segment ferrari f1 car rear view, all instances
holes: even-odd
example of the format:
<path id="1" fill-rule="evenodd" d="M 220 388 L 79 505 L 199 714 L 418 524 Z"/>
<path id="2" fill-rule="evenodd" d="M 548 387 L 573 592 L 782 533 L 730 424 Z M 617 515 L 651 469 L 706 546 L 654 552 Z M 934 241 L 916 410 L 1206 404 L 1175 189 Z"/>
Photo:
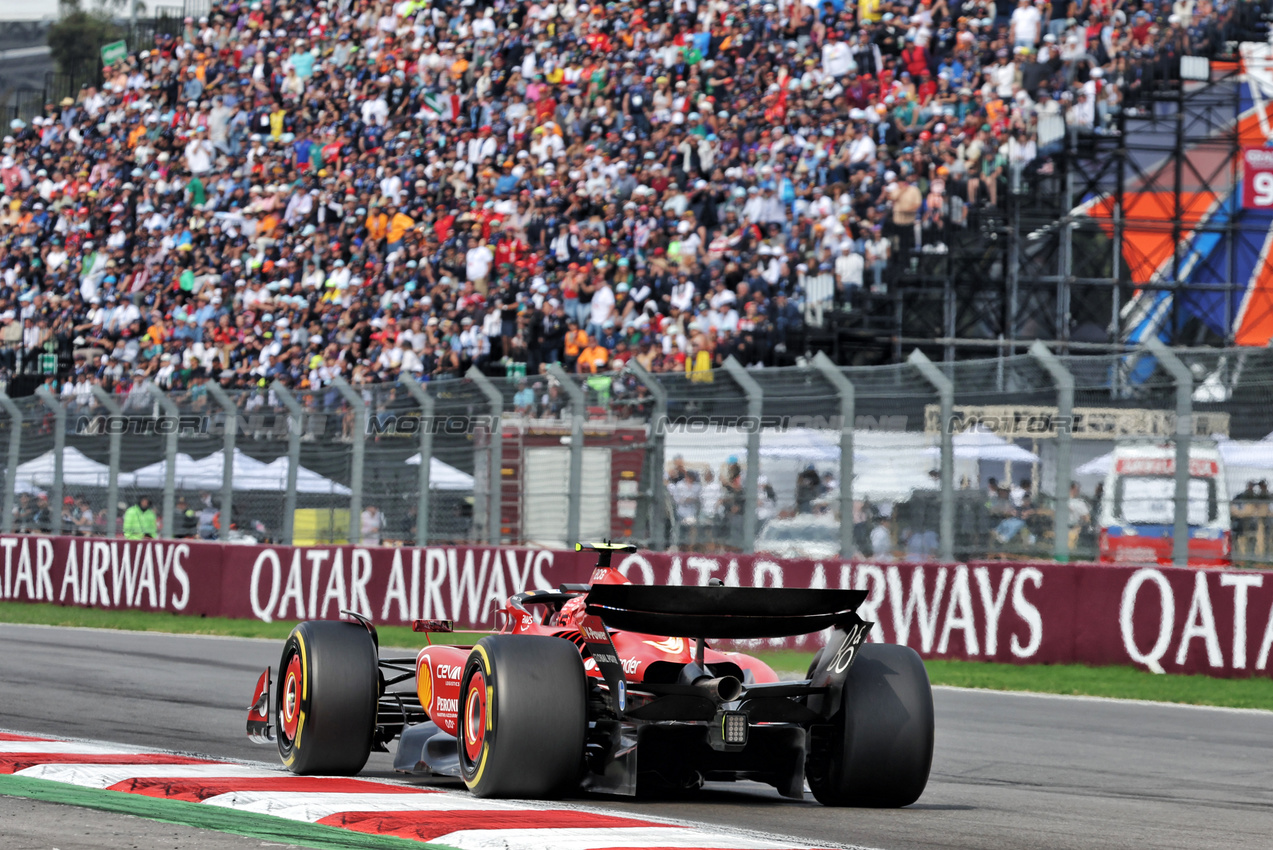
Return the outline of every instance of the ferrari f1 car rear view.
<path id="1" fill-rule="evenodd" d="M 276 742 L 283 764 L 297 774 L 353 775 L 363 768 L 371 754 L 398 740 L 393 767 L 403 773 L 461 777 L 473 794 L 484 797 L 553 798 L 581 789 L 631 795 L 645 789 L 694 788 L 707 781 L 754 780 L 772 785 L 784 796 L 801 799 L 806 783 L 816 799 L 826 805 L 905 806 L 918 800 L 928 781 L 934 742 L 934 715 L 930 684 L 921 658 L 908 647 L 865 642 L 872 625 L 856 615 L 865 591 L 632 585 L 610 565 L 613 552 L 635 550 L 615 543 L 576 546 L 599 553 L 590 583 L 515 594 L 497 614 L 497 628 L 469 645 L 429 643 L 428 633 L 454 632 L 450 621 L 415 621 L 427 644 L 415 657 L 381 656 L 375 626 L 355 613 L 352 621 L 307 621 L 296 626 L 284 646 L 272 700 L 270 669 L 261 674 L 248 716 L 247 735 L 258 743 Z M 830 637 L 802 680 L 783 681 L 757 657 L 714 649 L 709 641 L 785 637 L 829 630 Z"/>

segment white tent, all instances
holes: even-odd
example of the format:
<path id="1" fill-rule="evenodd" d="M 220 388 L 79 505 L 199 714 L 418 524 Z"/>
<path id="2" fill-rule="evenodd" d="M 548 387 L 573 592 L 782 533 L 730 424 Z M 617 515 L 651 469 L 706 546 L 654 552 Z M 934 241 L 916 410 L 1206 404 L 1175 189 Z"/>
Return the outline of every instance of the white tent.
<path id="1" fill-rule="evenodd" d="M 175 488 L 188 490 L 199 489 L 214 490 L 220 488 L 222 476 L 219 467 L 214 473 L 205 461 L 199 462 L 183 452 L 175 455 Z M 166 459 L 137 469 L 129 475 L 129 484 L 139 488 L 163 488 L 166 483 Z M 124 475 L 120 476 L 123 484 Z"/>
<path id="2" fill-rule="evenodd" d="M 430 458 L 430 490 L 463 491 L 471 491 L 475 489 L 475 482 L 472 476 L 435 458 Z M 405 462 L 410 465 L 420 465 L 422 459 L 421 454 L 417 453 Z"/>
<path id="3" fill-rule="evenodd" d="M 787 430 L 766 429 L 761 433 L 760 452 L 761 458 L 784 459 L 809 462 L 838 462 L 840 457 L 840 448 L 838 440 L 838 432 L 825 432 L 813 429 L 796 428 Z M 860 453 L 855 452 L 855 458 L 860 458 Z"/>
<path id="4" fill-rule="evenodd" d="M 90 459 L 76 448 L 67 446 L 63 453 L 62 483 L 69 486 L 92 487 L 107 487 L 109 482 L 109 466 Z M 32 460 L 18 466 L 16 470 L 17 492 L 29 492 L 34 488 L 48 488 L 52 486 L 56 471 L 56 457 L 52 450 Z M 121 483 L 125 476 L 121 475 Z"/>
<path id="5" fill-rule="evenodd" d="M 269 464 L 257 460 L 236 448 L 234 452 L 232 475 L 233 488 L 237 491 L 284 491 L 287 484 L 288 457 L 282 457 Z M 178 489 L 220 491 L 223 485 L 224 451 L 218 451 L 198 461 L 183 453 L 176 456 L 176 485 Z M 298 493 L 351 495 L 350 489 L 301 466 L 298 470 L 296 489 Z M 134 474 L 137 487 L 163 488 L 165 481 L 165 462 L 161 461 L 138 470 Z"/>
<path id="6" fill-rule="evenodd" d="M 959 460 L 971 460 L 988 462 L 1017 463 L 1037 463 L 1040 459 L 1037 455 L 988 431 L 955 434 L 953 438 L 954 457 Z M 931 457 L 940 457 L 940 446 L 933 446 L 924 452 Z"/>
<path id="7" fill-rule="evenodd" d="M 281 457 L 270 463 L 262 465 L 262 470 L 252 475 L 248 480 L 254 486 L 239 488 L 236 477 L 236 489 L 275 490 L 286 490 L 289 458 Z M 347 496 L 352 495 L 351 489 L 302 466 L 297 468 L 296 489 L 297 493 L 323 494 Z"/>

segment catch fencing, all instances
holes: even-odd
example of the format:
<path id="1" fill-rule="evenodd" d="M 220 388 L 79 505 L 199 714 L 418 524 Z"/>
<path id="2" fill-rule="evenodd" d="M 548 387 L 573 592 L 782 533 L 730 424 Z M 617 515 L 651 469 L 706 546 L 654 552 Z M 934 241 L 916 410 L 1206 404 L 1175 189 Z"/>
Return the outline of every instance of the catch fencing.
<path id="1" fill-rule="evenodd" d="M 821 355 L 798 367 L 747 370 L 731 359 L 713 372 L 649 374 L 635 362 L 607 376 L 568 374 L 554 365 L 538 376 L 489 377 L 478 371 L 450 378 L 290 390 L 278 382 L 233 392 L 196 378 L 187 388 L 164 392 L 145 379 L 112 394 L 88 383 L 61 389 L 49 382 L 30 398 L 0 397 L 0 459 L 6 471 L 2 530 L 118 536 L 125 508 L 149 495 L 164 536 L 282 544 L 471 544 L 562 548 L 585 539 L 627 539 L 649 550 L 816 559 L 858 556 L 897 561 L 1097 560 L 1106 516 L 1213 535 L 1236 565 L 1263 565 L 1273 560 L 1273 528 L 1267 482 L 1273 474 L 1273 352 L 1261 349 L 1138 349 L 1115 355 L 1054 354 L 1038 344 L 1028 354 L 935 364 L 917 352 L 901 365 L 840 368 Z M 1147 479 L 1106 494 L 1115 454 L 1136 448 L 1165 459 Z M 1184 563 L 1186 534 L 1154 552 L 1130 550 L 1129 559 Z M 1219 460 L 1215 476 L 1201 483 L 1178 455 Z"/>

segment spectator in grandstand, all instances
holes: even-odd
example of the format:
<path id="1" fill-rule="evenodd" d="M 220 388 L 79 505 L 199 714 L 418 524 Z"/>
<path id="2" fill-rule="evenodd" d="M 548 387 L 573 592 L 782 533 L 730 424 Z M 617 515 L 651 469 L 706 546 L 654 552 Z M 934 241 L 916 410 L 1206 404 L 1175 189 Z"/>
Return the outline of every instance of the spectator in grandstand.
<path id="1" fill-rule="evenodd" d="M 385 520 L 383 516 L 375 505 L 369 505 L 361 512 L 361 542 L 365 545 L 380 545 L 382 532 L 385 526 Z"/>
<path id="2" fill-rule="evenodd" d="M 86 498 L 81 496 L 75 502 L 72 527 L 79 536 L 90 536 L 96 532 L 96 519 L 95 514 Z"/>
<path id="3" fill-rule="evenodd" d="M 824 273 L 852 293 L 863 275 L 878 292 L 925 249 L 936 249 L 1002 201 L 1009 181 L 1028 181 L 1046 155 L 1036 140 L 1043 115 L 1092 134 L 1112 131 L 1118 112 L 1177 75 L 1180 56 L 1215 52 L 1253 26 L 1249 4 L 1197 4 L 1177 11 L 1159 3 L 1073 5 L 1021 0 L 1005 19 L 987 2 L 894 2 L 836 5 L 500 4 L 473 14 L 451 4 L 361 7 L 301 0 L 215 4 L 204 21 L 139 45 L 96 86 L 30 120 L 14 119 L 0 147 L 0 321 L 1 365 L 34 372 L 41 353 L 85 353 L 73 370 L 97 376 L 113 394 L 153 382 L 181 393 L 209 379 L 240 388 L 284 378 L 295 389 L 324 390 L 336 376 L 391 383 L 404 369 L 430 381 L 519 361 L 531 377 L 552 361 L 584 373 L 615 366 L 623 349 L 642 352 L 652 368 L 698 374 L 732 355 L 753 365 L 785 361 Z M 192 410 L 208 404 L 202 393 L 191 392 Z"/>
<path id="4" fill-rule="evenodd" d="M 893 543 L 889 517 L 881 514 L 875 517 L 875 523 L 870 534 L 871 559 L 877 561 L 889 561 L 893 559 Z"/>
<path id="5" fill-rule="evenodd" d="M 199 525 L 199 517 L 197 513 L 188 503 L 184 495 L 180 495 L 177 499 L 175 506 L 175 523 L 174 536 L 185 539 L 192 539 L 198 537 Z"/>
<path id="6" fill-rule="evenodd" d="M 150 498 L 144 495 L 139 498 L 138 502 L 127 509 L 124 515 L 123 532 L 125 538 L 130 540 L 153 539 L 158 539 L 158 519 L 152 507 Z"/>
<path id="7" fill-rule="evenodd" d="M 1079 545 L 1081 536 L 1090 529 L 1092 521 L 1091 507 L 1082 495 L 1081 490 L 1077 482 L 1071 484 L 1068 502 L 1069 545 L 1072 549 Z"/>

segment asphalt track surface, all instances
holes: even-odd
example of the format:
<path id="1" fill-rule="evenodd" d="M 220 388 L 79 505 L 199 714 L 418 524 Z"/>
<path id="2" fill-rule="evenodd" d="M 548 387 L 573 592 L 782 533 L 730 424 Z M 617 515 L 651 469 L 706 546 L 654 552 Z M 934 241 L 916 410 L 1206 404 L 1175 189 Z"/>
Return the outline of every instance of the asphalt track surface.
<path id="1" fill-rule="evenodd" d="M 826 844 L 905 850 L 915 848 L 1260 848 L 1273 847 L 1273 713 L 941 689 L 935 691 L 938 736 L 932 776 L 920 803 L 903 810 L 839 810 L 784 800 L 761 785 L 714 785 L 690 798 L 673 801 L 638 801 L 597 795 L 572 801 L 576 805 L 732 826 Z M 244 737 L 245 708 L 260 670 L 277 665 L 282 641 L 196 637 L 0 624 L 0 729 L 178 750 L 216 757 L 278 762 L 271 748 L 253 746 Z M 0 799 L 0 820 L 19 846 L 73 848 L 264 846 L 232 835 L 203 843 L 212 833 L 10 799 Z M 391 777 L 389 755 L 374 755 L 365 773 Z"/>

